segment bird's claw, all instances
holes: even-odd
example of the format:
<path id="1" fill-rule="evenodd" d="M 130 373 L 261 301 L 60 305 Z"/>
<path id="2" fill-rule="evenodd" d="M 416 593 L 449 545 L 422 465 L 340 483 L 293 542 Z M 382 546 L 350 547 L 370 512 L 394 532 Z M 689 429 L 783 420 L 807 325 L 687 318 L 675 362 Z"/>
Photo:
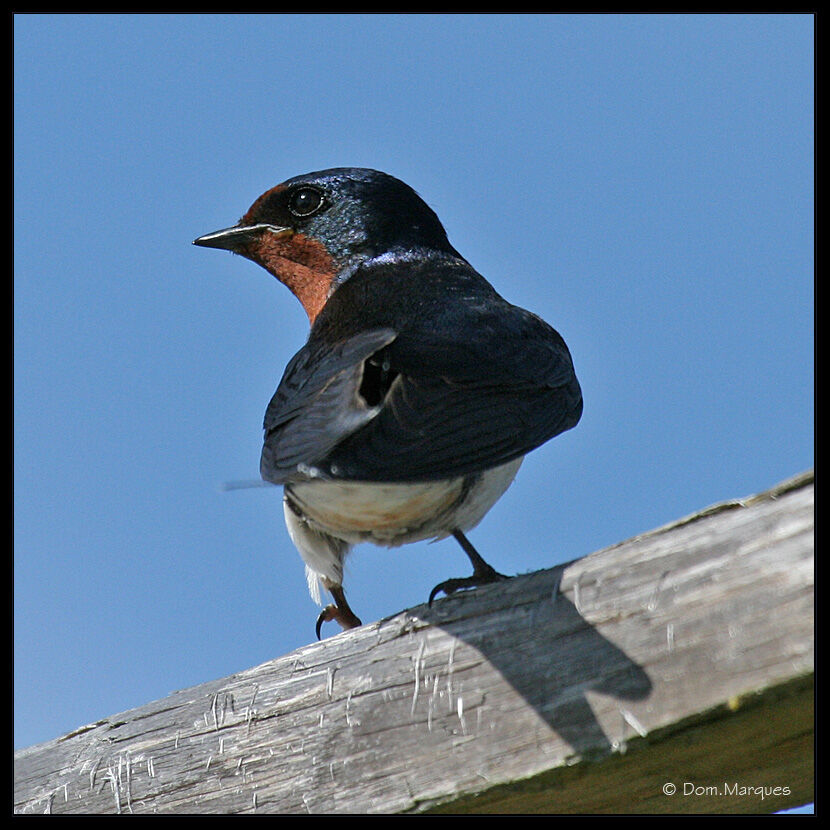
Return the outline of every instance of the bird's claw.
<path id="1" fill-rule="evenodd" d="M 344 609 L 340 608 L 337 605 L 331 604 L 324 608 L 317 618 L 315 629 L 317 639 L 321 640 L 321 629 L 324 622 L 333 620 L 337 621 L 344 630 L 358 627 L 362 625 L 361 620 L 348 608 Z"/>

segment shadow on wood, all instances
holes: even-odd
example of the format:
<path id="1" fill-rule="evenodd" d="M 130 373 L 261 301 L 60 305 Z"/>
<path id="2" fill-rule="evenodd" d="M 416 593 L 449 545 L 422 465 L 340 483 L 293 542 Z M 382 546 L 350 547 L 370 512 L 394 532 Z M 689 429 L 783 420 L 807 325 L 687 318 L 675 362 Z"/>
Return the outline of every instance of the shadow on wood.
<path id="1" fill-rule="evenodd" d="M 600 693 L 620 703 L 645 700 L 653 688 L 648 675 L 641 666 L 585 619 L 571 599 L 560 591 L 563 575 L 570 566 L 566 565 L 544 572 L 537 585 L 533 575 L 522 578 L 521 584 L 490 589 L 498 598 L 490 610 L 492 623 L 482 625 L 481 612 L 487 619 L 488 611 L 478 603 L 481 598 L 461 595 L 446 600 L 434 610 L 418 611 L 418 618 L 446 631 L 456 644 L 455 658 L 461 660 L 460 644 L 470 648 L 504 679 L 522 699 L 522 707 L 530 706 L 571 749 L 572 754 L 600 756 L 618 749 L 619 741 L 606 735 L 594 714 L 588 698 L 590 693 Z M 470 617 L 462 616 L 457 608 L 448 612 L 452 615 L 448 624 L 442 624 L 443 608 L 453 601 L 470 602 Z M 478 717 L 476 700 L 468 698 L 463 703 L 471 717 Z M 503 605 L 509 601 L 509 623 L 504 619 Z"/>

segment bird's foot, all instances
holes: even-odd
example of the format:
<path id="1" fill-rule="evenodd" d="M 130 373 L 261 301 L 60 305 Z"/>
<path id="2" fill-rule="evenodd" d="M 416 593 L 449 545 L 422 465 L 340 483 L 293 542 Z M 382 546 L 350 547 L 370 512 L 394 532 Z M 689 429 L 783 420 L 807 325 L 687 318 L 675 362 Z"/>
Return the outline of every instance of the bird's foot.
<path id="1" fill-rule="evenodd" d="M 361 626 L 362 622 L 352 611 L 347 602 L 341 586 L 330 586 L 329 590 L 335 600 L 335 604 L 328 604 L 318 616 L 315 628 L 317 639 L 321 640 L 321 628 L 324 622 L 334 620 L 338 622 L 343 630 L 347 630 Z"/>
<path id="2" fill-rule="evenodd" d="M 433 601 L 437 594 L 443 591 L 448 596 L 457 590 L 467 588 L 472 588 L 505 580 L 511 578 L 494 570 L 480 555 L 460 530 L 456 530 L 452 533 L 473 564 L 473 573 L 471 577 L 449 579 L 435 586 L 430 593 L 427 606 L 431 607 Z"/>
<path id="3" fill-rule="evenodd" d="M 488 565 L 486 570 L 477 570 L 471 577 L 449 579 L 435 586 L 430 593 L 428 603 L 430 607 L 438 593 L 443 592 L 447 595 L 449 595 L 460 589 L 473 588 L 509 579 L 510 577 L 497 572 Z"/>

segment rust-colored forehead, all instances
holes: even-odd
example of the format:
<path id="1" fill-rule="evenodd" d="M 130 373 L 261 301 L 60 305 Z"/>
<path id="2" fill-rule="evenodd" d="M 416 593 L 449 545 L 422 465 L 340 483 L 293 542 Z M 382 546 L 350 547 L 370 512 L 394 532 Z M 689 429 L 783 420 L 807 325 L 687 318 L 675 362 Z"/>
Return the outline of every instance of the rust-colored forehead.
<path id="1" fill-rule="evenodd" d="M 268 190 L 257 198 L 242 218 L 240 224 L 246 224 L 251 223 L 256 216 L 260 213 L 263 204 L 270 199 L 273 195 L 286 189 L 287 184 L 279 184 Z"/>

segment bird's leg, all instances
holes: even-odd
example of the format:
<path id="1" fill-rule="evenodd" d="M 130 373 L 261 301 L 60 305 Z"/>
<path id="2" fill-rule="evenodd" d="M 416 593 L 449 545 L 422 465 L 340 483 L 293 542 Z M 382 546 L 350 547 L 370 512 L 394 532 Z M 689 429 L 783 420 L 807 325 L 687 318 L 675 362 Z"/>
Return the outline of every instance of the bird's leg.
<path id="1" fill-rule="evenodd" d="M 322 624 L 327 621 L 336 620 L 344 630 L 361 626 L 362 622 L 353 612 L 347 602 L 342 585 L 332 583 L 328 580 L 323 579 L 324 586 L 331 594 L 336 603 L 327 605 L 319 615 L 316 624 L 316 634 L 319 641 Z"/>
<path id="2" fill-rule="evenodd" d="M 435 586 L 431 591 L 428 602 L 430 606 L 438 593 L 442 591 L 448 595 L 461 588 L 469 588 L 500 581 L 510 578 L 497 572 L 488 564 L 484 560 L 460 530 L 454 530 L 453 535 L 469 558 L 473 566 L 473 573 L 471 577 L 450 579 Z"/>

